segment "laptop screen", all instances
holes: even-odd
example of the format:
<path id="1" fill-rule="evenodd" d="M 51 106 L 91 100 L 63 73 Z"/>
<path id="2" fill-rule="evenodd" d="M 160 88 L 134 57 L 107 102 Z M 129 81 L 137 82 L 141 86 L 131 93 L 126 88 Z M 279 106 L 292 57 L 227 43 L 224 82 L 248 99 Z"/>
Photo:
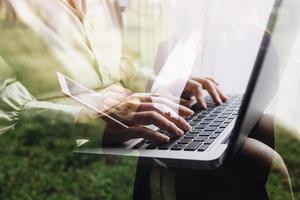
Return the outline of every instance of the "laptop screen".
<path id="1" fill-rule="evenodd" d="M 255 125 L 258 121 L 260 117 L 267 107 L 276 93 L 278 86 L 278 75 L 280 66 L 279 59 L 278 55 L 274 46 L 273 40 L 278 20 L 278 12 L 282 5 L 282 1 L 275 1 L 273 9 L 271 11 L 270 17 L 267 25 L 266 26 L 266 31 L 262 40 L 259 53 L 258 53 L 254 67 L 247 88 L 237 119 L 233 132 L 229 141 L 229 150 L 227 155 L 232 157 L 234 154 L 241 146 Z"/>

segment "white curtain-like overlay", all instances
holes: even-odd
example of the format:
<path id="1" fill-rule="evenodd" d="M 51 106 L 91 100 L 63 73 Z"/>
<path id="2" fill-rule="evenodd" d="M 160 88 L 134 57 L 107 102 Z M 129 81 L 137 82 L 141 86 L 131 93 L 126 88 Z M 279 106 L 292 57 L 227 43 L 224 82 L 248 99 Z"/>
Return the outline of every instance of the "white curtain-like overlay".
<path id="1" fill-rule="evenodd" d="M 179 0 L 168 1 L 167 8 L 164 14 L 164 19 L 167 19 L 163 32 L 164 38 L 158 51 L 155 67 L 158 77 L 154 83 L 152 88 L 152 92 L 156 92 L 167 97 L 172 93 L 173 96 L 180 97 L 188 78 L 192 76 L 211 76 L 218 80 L 224 89 L 226 93 L 242 93 L 249 79 L 249 76 L 254 65 L 260 46 L 264 34 L 274 5 L 274 0 L 268 0 L 264 1 L 256 0 L 246 0 L 242 1 L 236 0 L 221 1 L 215 0 L 191 0 L 187 2 Z"/>

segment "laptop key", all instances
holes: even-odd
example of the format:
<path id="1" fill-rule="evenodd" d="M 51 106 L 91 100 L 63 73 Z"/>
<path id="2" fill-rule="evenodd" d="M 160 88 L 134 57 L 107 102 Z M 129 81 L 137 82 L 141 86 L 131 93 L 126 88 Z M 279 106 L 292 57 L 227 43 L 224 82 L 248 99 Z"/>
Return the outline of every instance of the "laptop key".
<path id="1" fill-rule="evenodd" d="M 196 126 L 195 129 L 205 129 L 207 127 L 207 123 L 206 125 L 200 125 L 200 124 Z"/>
<path id="2" fill-rule="evenodd" d="M 202 121 L 196 126 L 207 126 L 209 123 L 210 122 Z"/>
<path id="3" fill-rule="evenodd" d="M 232 112 L 227 110 L 225 111 L 224 111 L 221 115 L 227 116 L 231 114 Z"/>
<path id="4" fill-rule="evenodd" d="M 207 117 L 209 118 L 205 118 L 204 121 L 208 121 L 206 122 L 212 121 L 215 119 L 211 117 Z"/>
<path id="5" fill-rule="evenodd" d="M 181 150 L 187 145 L 185 144 L 176 144 L 170 149 L 173 150 Z"/>
<path id="6" fill-rule="evenodd" d="M 219 118 L 223 118 L 225 121 L 226 119 L 231 113 L 227 114 L 221 113 L 219 117 Z"/>
<path id="7" fill-rule="evenodd" d="M 204 120 L 202 121 L 197 125 L 203 125 L 207 126 L 210 122 L 208 122 Z"/>
<path id="8" fill-rule="evenodd" d="M 199 134 L 201 136 L 209 136 L 214 132 L 212 131 L 204 131 Z"/>
<path id="9" fill-rule="evenodd" d="M 209 111 L 205 110 L 206 111 L 203 111 L 200 113 L 206 115 L 209 114 Z"/>
<path id="10" fill-rule="evenodd" d="M 216 126 L 217 127 L 221 125 L 223 123 L 221 122 L 212 122 L 209 126 L 211 127 Z"/>
<path id="11" fill-rule="evenodd" d="M 233 120 L 231 119 L 229 119 L 229 118 L 225 120 L 225 123 L 229 123 Z"/>
<path id="12" fill-rule="evenodd" d="M 201 120 L 201 124 L 206 124 L 207 127 L 213 120 L 209 120 L 205 119 L 202 121 Z"/>
<path id="13" fill-rule="evenodd" d="M 227 118 L 229 119 L 233 119 L 237 116 L 231 115 Z"/>
<path id="14" fill-rule="evenodd" d="M 219 133 L 214 133 L 208 138 L 215 139 L 221 134 Z"/>
<path id="15" fill-rule="evenodd" d="M 213 121 L 214 122 L 221 122 L 221 123 L 225 120 L 227 119 L 225 118 L 218 118 Z"/>
<path id="16" fill-rule="evenodd" d="M 202 144 L 198 149 L 198 151 L 205 151 L 209 146 L 210 145 Z"/>
<path id="17" fill-rule="evenodd" d="M 194 117 L 192 121 L 194 122 L 198 122 L 197 123 L 201 121 L 203 118 Z"/>
<path id="18" fill-rule="evenodd" d="M 146 147 L 146 149 L 153 150 L 157 148 L 157 144 L 152 143 L 151 145 L 150 143 L 150 145 Z"/>
<path id="19" fill-rule="evenodd" d="M 169 142 L 161 144 L 158 145 L 158 149 L 162 150 L 166 150 L 171 148 L 177 141 L 176 139 L 173 139 L 169 141 Z"/>
<path id="20" fill-rule="evenodd" d="M 215 110 L 213 113 L 217 115 L 218 115 L 223 111 L 217 110 Z"/>
<path id="21" fill-rule="evenodd" d="M 165 135 L 171 138 L 175 135 L 166 131 L 158 131 Z"/>
<path id="22" fill-rule="evenodd" d="M 221 121 L 222 122 L 226 120 L 227 118 L 227 116 L 220 116 L 214 121 Z"/>
<path id="23" fill-rule="evenodd" d="M 235 108 L 229 108 L 225 111 L 227 111 L 231 113 L 235 111 Z"/>
<path id="24" fill-rule="evenodd" d="M 198 134 L 202 131 L 201 130 L 197 129 L 192 129 L 192 130 L 187 132 L 186 134 Z"/>
<path id="25" fill-rule="evenodd" d="M 214 139 L 210 139 L 210 138 L 206 140 L 205 139 L 204 144 L 212 144 L 214 141 Z"/>
<path id="26" fill-rule="evenodd" d="M 144 145 L 145 143 L 143 141 L 138 143 L 133 147 L 133 149 L 137 149 Z"/>
<path id="27" fill-rule="evenodd" d="M 200 113 L 198 115 L 197 113 L 197 118 L 200 119 L 204 118 L 206 116 Z"/>
<path id="28" fill-rule="evenodd" d="M 199 142 L 193 142 L 195 141 L 192 142 L 183 150 L 188 151 L 194 151 L 203 143 Z"/>
<path id="29" fill-rule="evenodd" d="M 188 139 L 192 139 L 196 137 L 197 135 L 198 134 L 193 134 L 189 133 L 183 136 L 185 137 L 183 138 Z"/>
<path id="30" fill-rule="evenodd" d="M 230 124 L 228 123 L 224 123 L 219 127 L 221 128 L 225 128 Z"/>
<path id="31" fill-rule="evenodd" d="M 215 133 L 219 133 L 223 132 L 225 128 L 218 128 L 215 132 Z"/>
<path id="32" fill-rule="evenodd" d="M 202 135 L 195 137 L 193 141 L 203 142 L 209 137 L 207 136 L 200 136 Z"/>
<path id="33" fill-rule="evenodd" d="M 210 126 L 206 128 L 205 127 L 204 131 L 214 131 L 218 128 L 216 127 L 212 127 Z"/>
<path id="34" fill-rule="evenodd" d="M 230 110 L 234 111 L 237 107 L 237 106 L 230 105 L 228 108 L 228 110 Z"/>
<path id="35" fill-rule="evenodd" d="M 202 130 L 206 127 L 208 126 L 202 127 L 204 126 L 198 126 L 200 127 L 196 126 L 193 128 L 199 131 L 198 132 Z"/>
<path id="36" fill-rule="evenodd" d="M 187 144 L 191 142 L 193 140 L 191 139 L 186 139 L 184 138 L 180 140 L 179 139 L 178 144 Z"/>
<path id="37" fill-rule="evenodd" d="M 192 121 L 188 123 L 192 126 L 198 125 L 196 124 L 199 122 L 194 121 Z"/>

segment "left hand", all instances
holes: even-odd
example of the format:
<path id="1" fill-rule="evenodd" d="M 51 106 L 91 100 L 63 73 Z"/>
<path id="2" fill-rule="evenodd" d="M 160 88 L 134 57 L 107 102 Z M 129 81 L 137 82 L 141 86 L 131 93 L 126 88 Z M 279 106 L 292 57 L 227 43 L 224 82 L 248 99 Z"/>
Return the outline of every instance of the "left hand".
<path id="1" fill-rule="evenodd" d="M 192 97 L 195 97 L 197 101 L 198 105 L 207 110 L 207 106 L 204 97 L 204 90 L 206 90 L 212 98 L 214 102 L 218 104 L 222 104 L 222 102 L 226 102 L 229 98 L 223 93 L 219 87 L 219 85 L 214 79 L 207 77 L 203 77 L 205 78 L 193 78 L 188 80 L 182 95 L 182 98 L 188 100 Z"/>

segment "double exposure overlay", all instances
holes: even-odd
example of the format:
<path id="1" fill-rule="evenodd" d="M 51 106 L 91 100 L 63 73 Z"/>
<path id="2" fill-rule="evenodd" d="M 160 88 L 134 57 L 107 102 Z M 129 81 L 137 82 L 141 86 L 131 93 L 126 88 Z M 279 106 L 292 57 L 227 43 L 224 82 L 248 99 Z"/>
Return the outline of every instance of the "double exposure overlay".
<path id="1" fill-rule="evenodd" d="M 203 199 L 296 199 L 300 199 L 300 160 L 298 156 L 300 152 L 300 19 L 298 0 L 188 0 L 21 0 L 0 0 L 0 199 L 179 199 L 191 199 L 203 188 Z M 262 66 L 272 65 L 272 72 L 265 79 L 277 81 L 264 83 L 277 89 L 268 105 L 248 134 L 239 150 L 230 161 L 222 163 L 227 157 L 222 158 L 218 167 L 211 169 L 192 166 L 186 167 L 176 162 L 176 153 L 169 160 L 174 161 L 172 167 L 156 157 L 168 155 L 164 153 L 154 156 L 146 150 L 177 151 L 177 155 L 190 160 L 201 159 L 184 153 L 193 151 L 203 153 L 201 149 L 211 139 L 215 140 L 226 127 L 211 129 L 206 128 L 221 125 L 220 116 L 210 114 L 211 121 L 199 119 L 211 110 L 232 103 L 236 95 L 243 95 L 249 86 L 251 74 L 259 62 Z M 213 131 L 204 140 L 200 132 Z M 199 109 L 205 113 L 197 119 Z M 263 100 L 267 92 L 258 94 Z M 239 112 L 233 108 L 231 117 Z M 197 137 L 190 134 L 200 130 Z M 221 192 L 211 193 L 213 187 Z M 260 60 L 260 55 L 265 55 L 264 59 Z"/>

